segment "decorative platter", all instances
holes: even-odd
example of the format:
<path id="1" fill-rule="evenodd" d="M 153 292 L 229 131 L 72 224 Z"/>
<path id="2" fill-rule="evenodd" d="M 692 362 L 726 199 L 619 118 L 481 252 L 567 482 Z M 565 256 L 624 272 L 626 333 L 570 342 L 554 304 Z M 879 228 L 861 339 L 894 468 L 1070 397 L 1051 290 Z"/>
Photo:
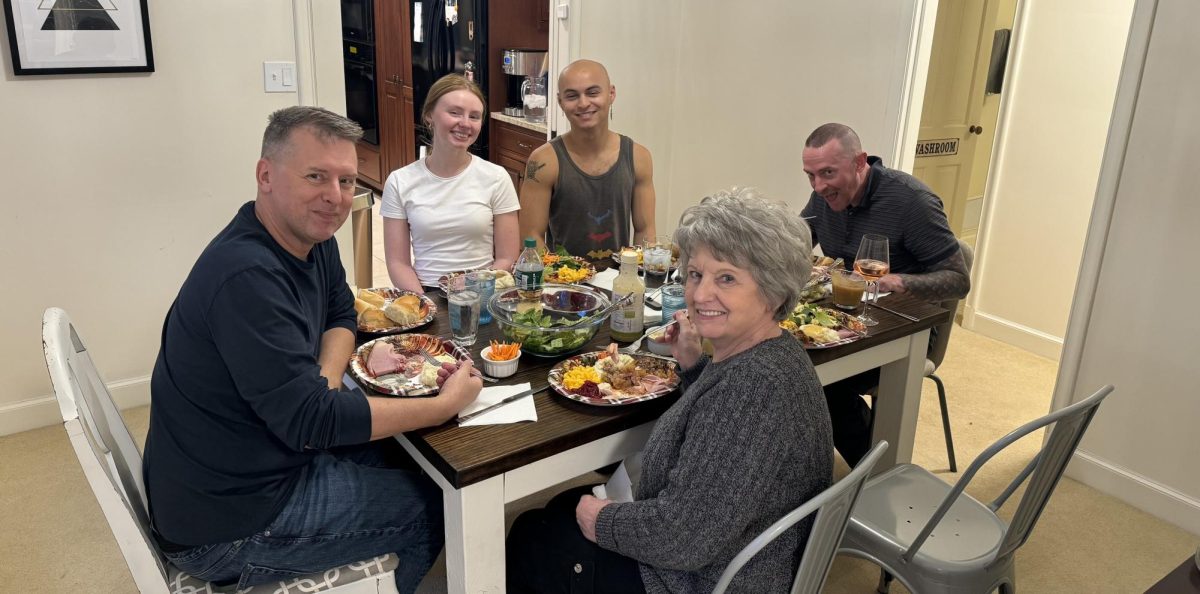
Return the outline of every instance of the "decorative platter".
<path id="1" fill-rule="evenodd" d="M 621 406 L 654 399 L 673 392 L 680 382 L 673 360 L 651 355 L 618 353 L 618 364 L 613 365 L 614 348 L 609 350 L 580 354 L 561 361 L 550 370 L 548 379 L 551 386 L 560 394 L 570 399 L 593 406 Z"/>
<path id="2" fill-rule="evenodd" d="M 392 334 L 404 332 L 423 326 L 433 321 L 438 309 L 435 303 L 429 297 L 417 294 L 411 291 L 390 287 L 363 289 L 359 292 L 370 292 L 383 298 L 385 306 L 376 308 L 381 310 L 402 296 L 409 295 L 419 298 L 420 304 L 416 318 L 413 322 L 406 324 L 398 324 L 389 318 L 383 317 L 378 319 L 386 320 L 388 324 L 364 322 L 361 311 L 359 315 L 358 332 L 370 334 Z"/>
<path id="3" fill-rule="evenodd" d="M 851 343 L 861 339 L 867 335 L 867 327 L 855 317 L 833 308 L 812 304 L 800 303 L 787 318 L 779 323 L 780 327 L 786 330 L 803 343 L 805 349 L 824 349 Z"/>
<path id="4" fill-rule="evenodd" d="M 380 394 L 406 397 L 435 395 L 439 390 L 436 384 L 436 367 L 426 361 L 423 352 L 446 362 L 471 360 L 470 354 L 464 349 L 449 340 L 426 334 L 404 334 L 382 337 L 365 343 L 357 348 L 350 361 L 350 372 L 353 377 Z M 433 381 L 428 381 L 431 373 Z"/>

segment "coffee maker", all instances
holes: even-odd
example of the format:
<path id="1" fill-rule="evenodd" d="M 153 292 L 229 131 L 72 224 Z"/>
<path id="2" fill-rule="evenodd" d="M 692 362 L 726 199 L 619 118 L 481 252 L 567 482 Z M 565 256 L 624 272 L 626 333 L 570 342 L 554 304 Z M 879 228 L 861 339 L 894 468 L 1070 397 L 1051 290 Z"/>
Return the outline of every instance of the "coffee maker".
<path id="1" fill-rule="evenodd" d="M 548 52 L 540 50 L 514 49 L 504 49 L 502 70 L 509 75 L 506 86 L 506 105 L 503 113 L 510 116 L 523 117 L 532 122 L 544 122 L 548 104 L 547 89 Z"/>

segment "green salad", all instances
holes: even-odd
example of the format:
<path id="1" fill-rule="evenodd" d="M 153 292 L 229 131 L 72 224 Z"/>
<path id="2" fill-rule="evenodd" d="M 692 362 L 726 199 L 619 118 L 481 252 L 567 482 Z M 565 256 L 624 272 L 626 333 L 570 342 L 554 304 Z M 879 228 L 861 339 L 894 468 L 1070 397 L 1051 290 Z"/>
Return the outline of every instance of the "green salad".
<path id="1" fill-rule="evenodd" d="M 514 325 L 503 324 L 503 332 L 508 340 L 520 343 L 525 350 L 536 353 L 551 354 L 558 354 L 579 348 L 595 334 L 597 326 L 593 323 L 580 328 L 555 331 L 524 328 L 519 326 L 533 326 L 539 328 L 550 329 L 572 325 L 578 320 L 564 319 L 555 320 L 550 316 L 534 309 L 513 315 Z"/>
<path id="2" fill-rule="evenodd" d="M 837 328 L 841 326 L 841 322 L 823 307 L 807 303 L 800 303 L 787 318 L 797 326 L 809 324 L 813 324 L 829 328 Z"/>

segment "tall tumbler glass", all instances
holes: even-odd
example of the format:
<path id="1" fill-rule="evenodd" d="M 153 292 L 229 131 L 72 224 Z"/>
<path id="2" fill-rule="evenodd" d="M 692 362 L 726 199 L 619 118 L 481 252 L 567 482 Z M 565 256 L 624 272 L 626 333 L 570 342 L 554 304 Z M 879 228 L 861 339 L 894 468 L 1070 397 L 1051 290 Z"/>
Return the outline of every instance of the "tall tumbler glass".
<path id="1" fill-rule="evenodd" d="M 460 275 L 449 280 L 447 288 L 448 298 L 448 310 L 453 342 L 462 346 L 469 346 L 474 344 L 477 338 L 480 310 L 480 291 L 477 283 L 472 281 L 467 275 Z"/>
<path id="2" fill-rule="evenodd" d="M 492 317 L 487 305 L 494 293 L 495 287 L 495 273 L 487 270 L 471 272 L 467 274 L 468 281 L 476 283 L 480 296 L 479 325 L 485 325 L 492 322 Z"/>

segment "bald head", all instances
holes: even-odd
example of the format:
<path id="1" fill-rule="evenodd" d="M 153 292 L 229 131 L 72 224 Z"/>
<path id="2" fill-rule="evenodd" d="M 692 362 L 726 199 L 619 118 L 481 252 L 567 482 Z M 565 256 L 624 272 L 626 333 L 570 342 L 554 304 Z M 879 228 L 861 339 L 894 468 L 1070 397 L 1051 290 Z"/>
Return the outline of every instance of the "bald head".
<path id="1" fill-rule="evenodd" d="M 591 82 L 596 82 L 606 88 L 611 85 L 611 82 L 606 68 L 598 62 L 586 59 L 581 59 L 573 62 L 563 69 L 558 78 L 558 85 L 560 89 L 567 85 L 567 82 L 579 78 L 584 78 Z"/>

